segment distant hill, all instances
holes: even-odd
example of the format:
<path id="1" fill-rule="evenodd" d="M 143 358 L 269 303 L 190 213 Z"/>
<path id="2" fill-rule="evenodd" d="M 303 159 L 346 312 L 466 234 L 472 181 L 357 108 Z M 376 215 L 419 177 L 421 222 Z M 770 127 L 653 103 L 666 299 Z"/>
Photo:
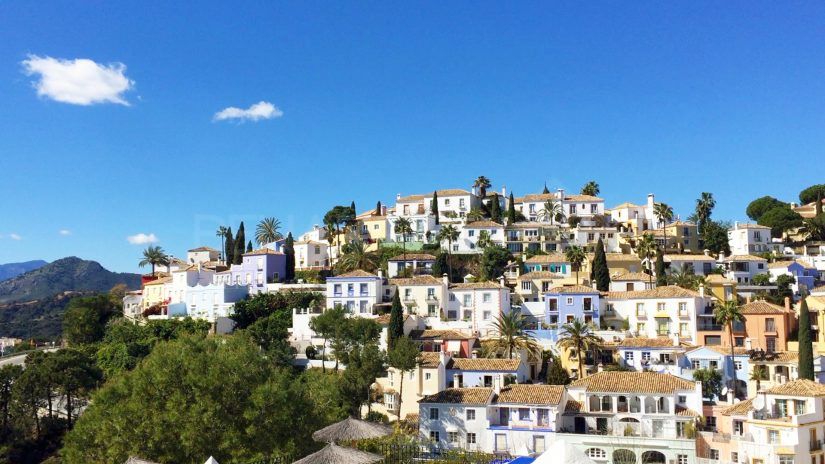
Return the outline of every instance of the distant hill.
<path id="1" fill-rule="evenodd" d="M 58 260 L 13 278 L 0 282 L 0 303 L 19 302 L 25 302 L 47 298 L 68 291 L 107 291 L 118 284 L 125 284 L 131 289 L 140 289 L 140 275 L 131 273 L 115 273 L 107 270 L 95 261 L 89 261 L 74 257 L 66 257 Z"/>
<path id="2" fill-rule="evenodd" d="M 20 275 L 39 268 L 49 263 L 42 260 L 35 260 L 26 262 L 14 263 L 0 264 L 0 282 Z"/>
<path id="3" fill-rule="evenodd" d="M 94 294 L 96 292 L 66 292 L 39 300 L 28 302 L 0 304 L 0 337 L 10 337 L 26 339 L 34 338 L 38 340 L 54 340 L 59 338 L 62 333 L 62 325 L 63 315 L 71 299 L 76 296 L 82 296 Z"/>

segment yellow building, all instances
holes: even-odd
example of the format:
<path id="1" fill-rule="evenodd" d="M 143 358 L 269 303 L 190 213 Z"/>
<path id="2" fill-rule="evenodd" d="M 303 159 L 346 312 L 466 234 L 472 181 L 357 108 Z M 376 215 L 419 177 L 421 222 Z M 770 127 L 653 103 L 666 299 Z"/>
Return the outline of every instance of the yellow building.
<path id="1" fill-rule="evenodd" d="M 723 275 L 717 274 L 710 274 L 704 279 L 706 291 L 714 298 L 718 301 L 724 301 L 737 300 L 738 298 L 736 282 L 727 278 Z"/>
<path id="2" fill-rule="evenodd" d="M 168 297 L 166 288 L 172 281 L 172 277 L 166 276 L 168 277 L 162 277 L 150 282 L 144 284 L 141 305 L 141 311 L 144 311 L 150 307 L 164 302 Z"/>
<path id="3" fill-rule="evenodd" d="M 677 221 L 667 225 L 666 227 L 637 233 L 634 238 L 637 242 L 645 234 L 652 234 L 656 242 L 660 247 L 664 248 L 666 253 L 697 253 L 703 250 L 700 248 L 698 228 L 696 224 L 687 222 Z"/>

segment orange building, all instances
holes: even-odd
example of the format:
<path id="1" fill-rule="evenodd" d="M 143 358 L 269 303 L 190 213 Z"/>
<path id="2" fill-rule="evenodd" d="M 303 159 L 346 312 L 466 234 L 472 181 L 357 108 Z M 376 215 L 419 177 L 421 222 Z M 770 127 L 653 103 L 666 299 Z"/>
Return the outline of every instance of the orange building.
<path id="1" fill-rule="evenodd" d="M 754 300 L 743 305 L 741 311 L 744 317 L 744 322 L 734 324 L 733 328 L 734 346 L 750 349 L 760 349 L 772 352 L 788 350 L 788 335 L 796 325 L 795 313 L 790 307 L 790 301 L 787 299 L 784 307 L 773 304 L 763 300 Z M 699 315 L 700 320 L 697 326 L 697 338 L 700 344 L 713 345 L 730 346 L 730 340 L 726 328 L 716 323 L 712 308 L 708 308 L 705 313 Z"/>

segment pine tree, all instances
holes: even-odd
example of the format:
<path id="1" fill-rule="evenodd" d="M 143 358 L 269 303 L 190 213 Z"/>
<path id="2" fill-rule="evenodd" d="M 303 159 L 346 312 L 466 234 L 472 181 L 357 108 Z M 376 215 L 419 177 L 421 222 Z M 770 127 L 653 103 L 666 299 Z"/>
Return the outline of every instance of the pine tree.
<path id="1" fill-rule="evenodd" d="M 288 282 L 292 281 L 295 277 L 295 262 L 294 239 L 291 232 L 289 232 L 285 241 L 283 251 L 285 255 L 286 260 L 285 279 Z"/>
<path id="2" fill-rule="evenodd" d="M 544 184 L 544 188 L 542 192 L 544 194 L 548 194 L 550 193 L 546 183 Z"/>
<path id="3" fill-rule="evenodd" d="M 391 349 L 398 338 L 404 336 L 403 306 L 402 306 L 400 298 L 400 291 L 396 289 L 392 302 L 388 332 L 388 347 Z"/>
<path id="4" fill-rule="evenodd" d="M 491 219 L 492 221 L 501 223 L 502 216 L 502 212 L 501 207 L 499 201 L 499 195 L 494 195 L 491 200 L 492 201 L 490 213 Z"/>
<path id="5" fill-rule="evenodd" d="M 609 291 L 610 281 L 610 275 L 604 248 L 603 240 L 600 237 L 597 243 L 591 271 L 591 281 L 595 281 L 599 291 Z"/>
<path id="6" fill-rule="evenodd" d="M 231 228 L 230 226 L 227 230 L 225 238 L 225 249 L 226 265 L 228 266 L 234 263 L 234 248 L 235 250 L 234 240 Z"/>
<path id="7" fill-rule="evenodd" d="M 813 345 L 811 330 L 810 314 L 808 308 L 807 302 L 804 298 L 800 305 L 800 311 L 798 319 L 799 324 L 798 335 L 799 353 L 798 378 L 803 379 L 814 380 Z"/>
<path id="8" fill-rule="evenodd" d="M 234 241 L 235 243 L 235 247 L 233 255 L 233 264 L 242 264 L 245 242 L 246 244 L 244 225 L 243 220 L 240 225 Z"/>
<path id="9" fill-rule="evenodd" d="M 657 251 L 655 267 L 656 278 L 656 282 L 657 286 L 662 287 L 668 285 L 667 276 L 665 270 L 665 268 L 662 249 L 658 249 Z"/>
<path id="10" fill-rule="evenodd" d="M 435 222 L 436 224 L 440 224 L 439 216 L 438 201 L 437 191 L 433 191 L 433 197 L 431 203 L 431 211 L 435 218 Z"/>
<path id="11" fill-rule="evenodd" d="M 508 225 L 515 224 L 516 220 L 516 215 L 514 199 L 512 191 L 509 196 L 508 215 L 507 213 L 508 221 Z"/>
<path id="12" fill-rule="evenodd" d="M 547 371 L 547 384 L 552 385 L 566 385 L 570 383 L 571 379 L 569 375 L 562 365 L 558 356 L 552 356 L 551 364 Z"/>
<path id="13" fill-rule="evenodd" d="M 249 240 L 247 245 L 246 252 L 248 253 L 253 251 L 253 246 L 251 240 Z"/>

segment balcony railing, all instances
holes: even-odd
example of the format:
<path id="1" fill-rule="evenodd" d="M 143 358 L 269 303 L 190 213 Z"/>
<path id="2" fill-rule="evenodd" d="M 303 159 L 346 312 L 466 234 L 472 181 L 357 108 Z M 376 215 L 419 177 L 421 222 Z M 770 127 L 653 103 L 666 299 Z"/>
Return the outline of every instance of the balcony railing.
<path id="1" fill-rule="evenodd" d="M 823 447 L 823 441 L 821 440 L 815 440 L 810 443 L 810 451 L 812 452 L 821 450 Z"/>

